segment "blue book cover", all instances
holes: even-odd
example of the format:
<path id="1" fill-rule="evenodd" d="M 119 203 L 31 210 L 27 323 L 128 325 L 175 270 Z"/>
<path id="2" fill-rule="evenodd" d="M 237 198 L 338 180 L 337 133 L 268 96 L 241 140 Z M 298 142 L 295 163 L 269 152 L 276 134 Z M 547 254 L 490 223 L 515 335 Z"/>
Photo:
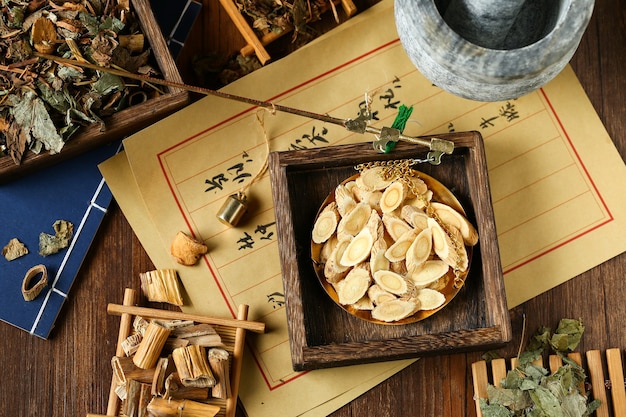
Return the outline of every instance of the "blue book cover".
<path id="1" fill-rule="evenodd" d="M 48 338 L 88 250 L 112 199 L 112 195 L 96 166 L 114 155 L 120 148 L 120 141 L 113 144 L 103 146 L 69 160 L 0 186 L 0 250 L 15 237 L 27 247 L 29 254 L 11 261 L 0 255 L 0 320 L 15 326 L 44 339 Z M 174 58 L 178 55 L 191 28 L 201 9 L 201 3 L 194 1 L 174 2 L 152 0 L 153 10 Z M 73 223 L 74 231 L 70 246 L 55 254 L 46 256 L 39 255 L 39 233 L 55 234 L 53 224 L 58 220 L 65 220 Z M 29 268 L 43 263 L 48 272 L 48 285 L 33 301 L 25 301 L 22 295 L 22 283 Z M 39 279 L 39 275 L 34 278 L 33 283 Z"/>
<path id="2" fill-rule="evenodd" d="M 2 218 L 0 229 L 0 248 L 4 248 L 12 238 L 16 238 L 26 246 L 30 253 L 9 262 L 4 256 L 0 257 L 0 319 L 44 339 L 48 337 L 91 243 L 112 199 L 112 195 L 96 166 L 115 154 L 121 145 L 117 143 L 103 146 L 57 165 L 41 170 L 9 183 L 0 185 L 0 211 Z M 73 235 L 69 246 L 53 255 L 43 256 L 39 254 L 39 233 L 55 234 L 53 224 L 58 220 L 67 220 L 73 224 Z M 21 289 L 26 272 L 32 267 L 43 263 L 48 272 L 48 285 L 33 301 L 25 301 Z M 39 280 L 38 276 L 33 279 L 33 283 Z"/>

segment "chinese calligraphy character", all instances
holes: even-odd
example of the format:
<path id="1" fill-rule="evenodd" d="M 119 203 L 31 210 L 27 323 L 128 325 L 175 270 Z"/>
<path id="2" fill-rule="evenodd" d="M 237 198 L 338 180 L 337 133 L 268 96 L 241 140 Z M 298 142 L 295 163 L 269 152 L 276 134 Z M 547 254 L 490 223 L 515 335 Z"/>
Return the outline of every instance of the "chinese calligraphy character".
<path id="1" fill-rule="evenodd" d="M 212 177 L 212 179 L 207 179 L 206 178 L 205 183 L 210 185 L 211 186 L 204 191 L 207 192 L 213 190 L 217 188 L 220 190 L 224 189 L 223 188 L 222 184 L 228 181 L 228 180 L 223 173 Z"/>
<path id="2" fill-rule="evenodd" d="M 233 180 L 239 183 L 243 182 L 245 178 L 250 177 L 251 177 L 251 174 L 246 172 L 242 172 L 244 169 L 244 165 L 243 163 L 239 163 L 227 169 L 228 172 L 234 171 L 234 176 Z"/>
<path id="3" fill-rule="evenodd" d="M 272 306 L 275 310 L 278 307 L 283 307 L 285 303 L 285 298 L 283 293 L 278 292 L 274 292 L 272 293 L 267 295 L 268 301 L 268 303 L 272 304 Z"/>
<path id="4" fill-rule="evenodd" d="M 276 222 L 272 222 L 264 225 L 257 225 L 257 226 L 254 232 L 255 234 L 258 233 L 262 235 L 261 238 L 263 240 L 271 240 L 272 237 L 274 233 L 270 231 L 271 232 L 267 232 L 269 227 L 274 225 L 275 223 Z"/>
<path id="5" fill-rule="evenodd" d="M 488 119 L 482 118 L 481 117 L 482 120 L 480 124 L 480 126 L 482 129 L 486 129 L 486 128 L 495 126 L 494 121 L 500 116 L 496 116 Z"/>
<path id="6" fill-rule="evenodd" d="M 307 149 L 306 142 L 314 146 L 318 145 L 318 142 L 324 143 L 328 143 L 328 140 L 324 137 L 328 133 L 328 129 L 324 127 L 320 133 L 316 133 L 316 128 L 314 125 L 310 134 L 302 134 L 301 138 L 297 139 L 290 145 L 289 149 L 294 150 Z"/>
<path id="7" fill-rule="evenodd" d="M 223 183 L 230 181 L 226 174 L 228 174 L 231 180 L 238 183 L 242 183 L 247 178 L 252 176 L 249 172 L 244 172 L 245 168 L 245 164 L 254 161 L 250 157 L 248 153 L 244 151 L 242 155 L 243 162 L 238 163 L 226 169 L 226 173 L 221 173 L 214 176 L 210 179 L 205 179 L 205 184 L 209 184 L 211 186 L 204 190 L 207 192 L 218 189 L 223 191 Z"/>
<path id="8" fill-rule="evenodd" d="M 507 102 L 505 106 L 501 107 L 500 112 L 500 116 L 501 116 L 505 117 L 508 122 L 510 122 L 515 119 L 519 118 L 519 114 L 517 110 L 515 108 L 515 104 L 513 104 L 509 102 Z"/>
<path id="9" fill-rule="evenodd" d="M 240 246 L 239 246 L 238 250 L 249 249 L 253 248 L 254 242 L 254 240 L 251 235 L 250 235 L 246 232 L 244 232 L 244 237 L 240 238 L 237 242 L 237 243 L 242 245 Z"/>
<path id="10" fill-rule="evenodd" d="M 392 108 L 397 109 L 400 102 L 399 100 L 392 101 L 395 99 L 395 94 L 392 88 L 386 90 L 385 94 L 380 95 L 380 100 L 385 101 L 384 108 L 387 109 Z M 400 82 L 400 79 L 397 77 L 395 77 L 392 83 L 395 84 Z M 393 88 L 398 89 L 403 87 L 399 84 L 393 86 Z"/>

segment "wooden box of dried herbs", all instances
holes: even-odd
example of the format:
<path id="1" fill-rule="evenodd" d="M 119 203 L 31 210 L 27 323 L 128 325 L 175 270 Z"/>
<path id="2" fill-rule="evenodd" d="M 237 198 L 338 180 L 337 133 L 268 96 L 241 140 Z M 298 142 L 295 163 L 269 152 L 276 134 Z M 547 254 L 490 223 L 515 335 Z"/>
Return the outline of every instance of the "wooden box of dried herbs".
<path id="1" fill-rule="evenodd" d="M 180 83 L 182 80 L 155 19 L 148 0 L 29 0 L 3 0 L 0 9 L 0 182 L 6 182 L 25 174 L 74 156 L 107 142 L 122 138 L 143 128 L 189 103 L 188 93 L 180 89 L 156 86 L 114 75 L 108 69 L 160 78 Z M 103 67 L 102 71 L 87 68 L 83 63 Z"/>
<path id="2" fill-rule="evenodd" d="M 440 164 L 427 163 L 427 147 L 400 141 L 391 152 L 382 154 L 370 142 L 311 149 L 271 153 L 269 163 L 285 296 L 292 361 L 296 371 L 489 348 L 509 342 L 511 334 L 482 137 L 477 131 L 438 135 L 437 140 L 454 144 L 454 153 L 442 155 Z"/>

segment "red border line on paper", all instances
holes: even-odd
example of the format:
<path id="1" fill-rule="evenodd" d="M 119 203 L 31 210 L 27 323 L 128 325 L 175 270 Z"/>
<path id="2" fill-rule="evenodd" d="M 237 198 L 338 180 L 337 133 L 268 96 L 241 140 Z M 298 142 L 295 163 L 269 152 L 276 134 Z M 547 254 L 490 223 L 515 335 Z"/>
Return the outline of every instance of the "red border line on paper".
<path id="1" fill-rule="evenodd" d="M 505 275 L 518 269 L 576 240 L 585 235 L 590 233 L 615 220 L 605 201 L 598 189 L 583 161 L 579 154 L 553 105 L 543 87 L 539 89 L 539 90 L 546 101 L 550 110 L 554 116 L 560 128 L 564 134 L 566 139 L 575 155 L 587 178 L 605 210 L 609 216 L 607 220 L 572 237 L 547 250 L 540 253 L 509 269 L 503 271 L 504 276 Z"/>

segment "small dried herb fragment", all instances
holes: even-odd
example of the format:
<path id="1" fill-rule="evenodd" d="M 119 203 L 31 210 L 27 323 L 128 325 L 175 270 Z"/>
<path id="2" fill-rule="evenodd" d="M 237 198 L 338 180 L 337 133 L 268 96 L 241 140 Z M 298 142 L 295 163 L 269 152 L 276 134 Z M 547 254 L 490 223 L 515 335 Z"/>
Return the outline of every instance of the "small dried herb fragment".
<path id="1" fill-rule="evenodd" d="M 519 365 L 508 373 L 498 386 L 491 385 L 487 387 L 488 399 L 480 399 L 481 411 L 484 417 L 508 417 L 515 416 L 550 417 L 582 417 L 591 415 L 600 404 L 597 399 L 587 404 L 587 394 L 579 390 L 586 378 L 584 369 L 565 355 L 577 348 L 585 328 L 580 320 L 562 319 L 555 333 L 551 335 L 550 329 L 543 327 L 536 332 L 529 343 L 527 350 L 519 356 Z M 552 375 L 544 368 L 532 362 L 541 358 L 545 350 L 551 350 L 561 357 L 563 365 Z"/>
<path id="2" fill-rule="evenodd" d="M 73 233 L 73 224 L 65 220 L 58 220 L 52 225 L 55 231 L 55 235 L 51 235 L 44 232 L 40 233 L 39 242 L 39 254 L 42 256 L 46 256 L 54 254 L 67 247 L 71 241 Z"/>
<path id="3" fill-rule="evenodd" d="M 12 238 L 4 247 L 2 251 L 2 255 L 8 260 L 6 261 L 11 261 L 16 259 L 29 253 L 29 252 L 26 246 L 16 238 Z"/>

